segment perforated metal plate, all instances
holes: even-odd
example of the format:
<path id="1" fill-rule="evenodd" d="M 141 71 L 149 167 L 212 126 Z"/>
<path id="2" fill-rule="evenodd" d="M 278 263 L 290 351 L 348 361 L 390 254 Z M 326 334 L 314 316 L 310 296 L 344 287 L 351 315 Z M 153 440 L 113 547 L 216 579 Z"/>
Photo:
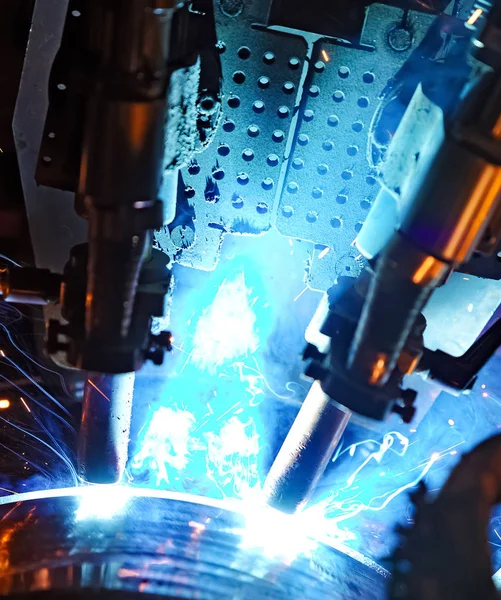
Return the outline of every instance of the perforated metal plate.
<path id="1" fill-rule="evenodd" d="M 317 39 L 311 53 L 312 58 L 304 67 L 308 47 L 305 39 L 295 34 L 273 31 L 258 24 L 266 22 L 268 3 L 262 1 L 246 3 L 223 0 L 215 5 L 224 79 L 223 119 L 215 140 L 182 174 L 185 196 L 193 215 L 194 227 L 179 227 L 159 233 L 157 242 L 182 264 L 208 270 L 216 264 L 222 236 L 226 233 L 259 234 L 275 226 L 282 235 L 313 242 L 316 246 L 308 278 L 309 285 L 316 289 L 327 289 L 340 274 L 357 275 L 362 265 L 353 244 L 379 187 L 368 153 L 368 135 L 384 88 L 422 39 L 434 17 L 417 13 L 407 12 L 406 29 L 402 35 L 403 10 L 383 5 L 372 5 L 368 10 L 360 47 L 337 42 Z M 279 179 L 281 168 L 287 175 Z"/>
<path id="2" fill-rule="evenodd" d="M 243 12 L 231 17 L 232 12 L 238 12 L 238 3 L 216 3 L 216 15 L 223 72 L 223 117 L 214 141 L 208 149 L 195 157 L 192 163 L 181 173 L 185 197 L 194 212 L 195 234 L 173 230 L 171 237 L 172 244 L 183 251 L 177 253 L 177 262 L 200 268 L 212 268 L 216 261 L 221 238 L 224 233 L 259 234 L 270 229 L 280 172 L 297 100 L 307 47 L 306 41 L 301 37 L 255 28 L 251 25 L 264 21 L 266 17 L 265 3 L 250 3 L 240 7 Z M 157 234 L 157 240 L 164 249 L 169 250 L 168 231 Z"/>
<path id="3" fill-rule="evenodd" d="M 360 48 L 322 41 L 316 44 L 304 94 L 305 99 L 295 138 L 295 143 L 283 189 L 277 217 L 277 229 L 285 235 L 301 238 L 329 248 L 328 253 L 321 247 L 315 253 L 310 271 L 309 284 L 315 289 L 327 289 L 340 274 L 358 275 L 362 264 L 352 246 L 379 189 L 368 142 L 372 122 L 384 88 L 423 37 L 433 18 L 421 15 L 410 15 L 413 35 L 402 39 L 399 52 L 390 46 L 393 31 L 402 21 L 402 11 L 393 7 L 374 5 L 369 10 Z"/>

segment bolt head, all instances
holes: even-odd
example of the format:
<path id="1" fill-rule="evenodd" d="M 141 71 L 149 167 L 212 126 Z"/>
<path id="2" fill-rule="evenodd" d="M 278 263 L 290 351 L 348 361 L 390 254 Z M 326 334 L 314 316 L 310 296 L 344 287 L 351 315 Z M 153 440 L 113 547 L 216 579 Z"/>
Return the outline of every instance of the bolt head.
<path id="1" fill-rule="evenodd" d="M 415 390 L 409 389 L 404 389 L 406 390 L 402 390 L 401 397 L 403 402 L 405 406 L 412 406 L 414 403 L 417 396 L 417 392 Z"/>
<path id="2" fill-rule="evenodd" d="M 407 29 L 398 26 L 394 26 L 388 33 L 388 43 L 390 47 L 393 50 L 397 52 L 403 52 L 407 50 L 411 47 L 413 41 L 411 32 Z"/>

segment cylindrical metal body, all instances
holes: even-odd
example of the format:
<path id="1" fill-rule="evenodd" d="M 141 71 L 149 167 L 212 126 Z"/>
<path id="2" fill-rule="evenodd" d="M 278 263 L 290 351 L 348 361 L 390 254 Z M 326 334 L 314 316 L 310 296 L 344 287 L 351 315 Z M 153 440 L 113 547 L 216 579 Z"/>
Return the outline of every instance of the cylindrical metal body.
<path id="1" fill-rule="evenodd" d="M 250 531 L 245 506 L 177 493 L 109 486 L 89 487 L 18 495 L 0 499 L 0 595 L 45 592 L 47 596 L 70 598 L 95 597 L 126 598 L 153 595 L 171 599 L 226 600 L 361 600 L 381 600 L 385 598 L 388 573 L 373 561 L 348 548 L 321 543 L 307 555 L 286 560 L 277 552 L 267 552 L 267 540 L 277 546 L 276 535 L 283 536 L 285 557 L 290 551 L 290 538 L 294 539 L 294 518 L 287 528 L 277 520 L 278 514 L 264 507 L 261 514 L 262 532 Z M 248 542 L 250 533 L 254 544 Z"/>
<path id="2" fill-rule="evenodd" d="M 323 391 L 319 382 L 315 382 L 305 400 L 267 476 L 264 487 L 264 494 L 269 505 L 285 513 L 293 513 L 305 506 L 311 497 L 335 450 L 350 418 L 351 412 L 329 398 Z"/>
<path id="3" fill-rule="evenodd" d="M 398 232 L 381 254 L 348 357 L 348 367 L 359 381 L 372 385 L 384 385 L 390 378 L 417 316 L 423 309 L 433 290 L 443 282 L 448 273 L 462 263 L 466 262 L 477 247 L 500 203 L 501 193 L 501 168 L 453 139 L 447 139 L 442 124 L 436 126 L 437 143 L 435 152 L 429 154 L 418 170 L 408 198 L 408 210 Z"/>
<path id="4" fill-rule="evenodd" d="M 399 231 L 416 246 L 426 253 L 454 265 L 460 264 L 466 261 L 476 247 L 491 218 L 500 198 L 501 184 L 501 167 L 493 164 L 454 141 L 448 140 L 440 128 L 435 133 L 443 137 L 442 143 L 435 154 L 429 157 L 429 161 L 418 170 L 415 183 L 408 200 L 410 208 Z"/>
<path id="5" fill-rule="evenodd" d="M 86 481 L 101 484 L 115 483 L 120 480 L 124 472 L 127 460 L 134 384 L 135 377 L 134 373 L 111 375 L 89 372 L 85 386 L 81 425 L 79 433 L 78 454 L 78 463 L 80 476 Z"/>
<path id="6" fill-rule="evenodd" d="M 78 366 L 107 373 L 125 373 L 140 368 L 144 356 L 133 349 L 146 349 L 149 330 L 149 315 L 137 315 L 137 287 L 140 274 L 151 247 L 153 231 L 164 224 L 164 216 L 159 194 L 164 165 L 166 122 L 168 111 L 168 92 L 172 67 L 170 63 L 174 16 L 181 3 L 170 0 L 136 0 L 112 2 L 97 0 L 88 4 L 88 27 L 84 53 L 92 68 L 87 82 L 90 87 L 86 104 L 76 208 L 89 222 L 87 277 L 85 309 L 85 344 L 81 344 Z"/>
<path id="7" fill-rule="evenodd" d="M 375 274 L 371 281 L 361 317 L 352 342 L 348 359 L 348 366 L 356 380 L 368 385 L 382 385 L 387 382 L 393 371 L 418 316 L 425 305 L 433 289 L 442 281 L 449 271 L 449 265 L 424 253 L 397 233 L 379 260 Z"/>

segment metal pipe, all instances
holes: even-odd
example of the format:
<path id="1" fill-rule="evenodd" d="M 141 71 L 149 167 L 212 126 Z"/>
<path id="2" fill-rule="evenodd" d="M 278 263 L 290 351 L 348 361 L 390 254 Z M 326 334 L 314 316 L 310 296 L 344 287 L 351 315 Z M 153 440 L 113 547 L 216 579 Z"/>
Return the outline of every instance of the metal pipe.
<path id="1" fill-rule="evenodd" d="M 240 512 L 237 504 L 176 492 L 115 486 L 80 487 L 19 494 L 0 498 L 0 592 L 2 598 L 63 600 L 72 599 L 142 600 L 185 598 L 202 598 L 208 600 L 257 599 L 280 600 L 299 597 L 303 600 L 381 600 L 385 595 L 388 573 L 368 557 L 356 552 L 344 553 L 340 547 L 321 543 L 309 552 L 291 559 L 290 535 L 283 536 L 275 511 L 263 509 L 259 520 L 263 529 L 249 531 L 247 506 L 243 503 Z M 277 537 L 282 537 L 283 547 L 277 546 Z"/>
<path id="2" fill-rule="evenodd" d="M 120 480 L 124 472 L 128 456 L 128 448 L 135 373 L 112 375 L 89 372 L 85 386 L 81 426 L 79 434 L 78 447 L 78 463 L 80 476 L 86 481 L 93 483 L 104 484 L 116 483 Z"/>
<path id="3" fill-rule="evenodd" d="M 311 497 L 335 450 L 351 416 L 351 412 L 329 398 L 323 391 L 319 382 L 315 382 L 310 390 L 267 476 L 264 487 L 264 492 L 268 505 L 286 513 L 294 513 L 304 507 Z"/>

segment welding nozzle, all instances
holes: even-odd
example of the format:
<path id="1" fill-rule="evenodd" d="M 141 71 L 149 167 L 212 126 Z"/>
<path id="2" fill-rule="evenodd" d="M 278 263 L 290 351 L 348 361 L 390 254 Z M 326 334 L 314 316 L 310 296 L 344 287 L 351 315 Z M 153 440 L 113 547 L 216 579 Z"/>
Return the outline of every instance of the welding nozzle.
<path id="1" fill-rule="evenodd" d="M 320 384 L 317 380 L 310 390 L 267 476 L 264 487 L 264 494 L 269 505 L 283 512 L 292 514 L 304 507 L 310 499 L 336 448 L 350 418 L 351 412 L 331 399 L 323 392 Z"/>
<path id="2" fill-rule="evenodd" d="M 80 476 L 86 481 L 99 484 L 106 484 L 117 483 L 121 478 L 124 472 L 128 456 L 128 449 L 135 373 L 109 375 L 89 372 L 85 385 L 82 418 L 78 443 L 78 464 Z"/>

